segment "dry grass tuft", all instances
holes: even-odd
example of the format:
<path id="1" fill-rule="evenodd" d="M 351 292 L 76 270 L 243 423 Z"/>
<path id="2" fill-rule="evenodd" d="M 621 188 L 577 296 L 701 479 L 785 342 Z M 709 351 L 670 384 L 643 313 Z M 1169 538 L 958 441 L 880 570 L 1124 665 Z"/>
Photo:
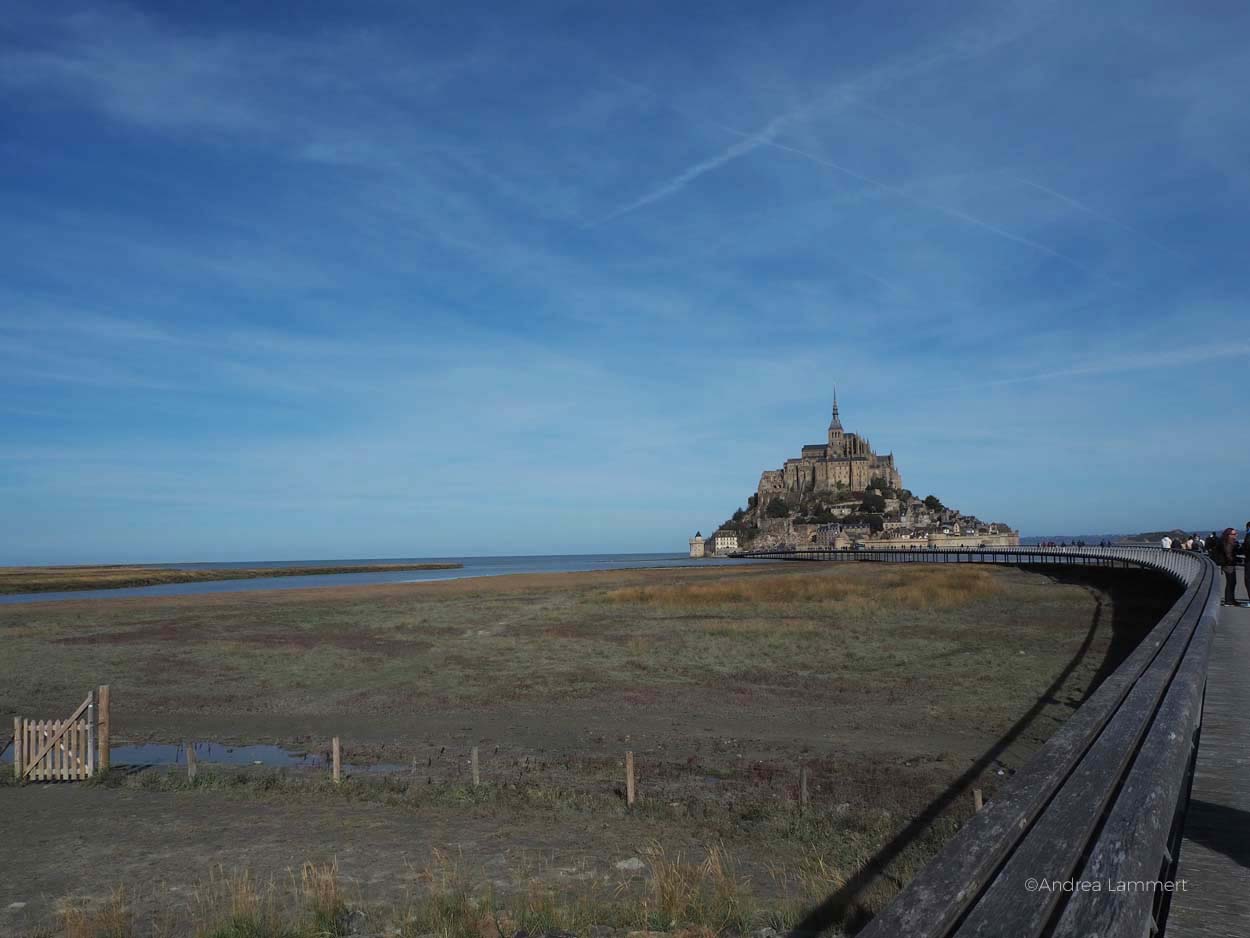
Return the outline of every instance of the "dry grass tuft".
<path id="1" fill-rule="evenodd" d="M 669 930 L 681 927 L 710 929 L 714 933 L 730 930 L 745 934 L 755 916 L 755 903 L 746 881 L 737 875 L 730 855 L 720 844 L 710 847 L 702 863 L 688 864 L 680 852 L 670 855 L 662 845 L 655 843 L 645 852 L 650 874 L 648 893 L 642 904 L 644 917 L 652 927 Z"/>
<path id="2" fill-rule="evenodd" d="M 271 880 L 261 883 L 246 869 L 228 871 L 219 866 L 210 871 L 208 878 L 197 886 L 192 893 L 192 918 L 195 924 L 194 934 L 216 938 L 243 938 L 247 936 L 265 936 L 281 933 L 282 912 L 275 883 Z"/>
<path id="3" fill-rule="evenodd" d="M 418 890 L 399 906 L 366 908 L 345 900 L 337 864 L 306 863 L 282 881 L 256 879 L 249 871 L 216 869 L 184 900 L 159 887 L 146 901 L 135 901 L 120 887 L 101 905 L 79 899 L 62 903 L 58 929 L 37 932 L 38 938 L 128 938 L 175 935 L 191 938 L 347 938 L 363 922 L 389 922 L 384 932 L 397 938 L 499 938 L 521 932 L 530 934 L 591 933 L 594 926 L 669 933 L 686 938 L 744 935 L 765 922 L 779 929 L 792 927 L 810 907 L 841 887 L 863 859 L 846 857 L 849 866 L 840 866 L 821 847 L 811 845 L 787 865 L 769 866 L 773 898 L 763 904 L 757 900 L 748 877 L 739 874 L 731 853 L 719 843 L 706 847 L 702 860 L 690 860 L 655 841 L 640 852 L 646 863 L 646 873 L 613 882 L 602 877 L 559 885 L 531 870 L 517 871 L 523 889 L 497 900 L 488 877 L 471 878 L 461 858 L 435 848 L 428 863 L 414 874 Z M 910 875 L 912 857 L 855 897 L 855 914 L 876 912 L 898 889 L 893 874 Z M 137 922 L 131 905 L 151 908 L 151 921 Z"/>
<path id="4" fill-rule="evenodd" d="M 314 929 L 320 934 L 336 935 L 345 930 L 344 925 L 348 906 L 341 893 L 337 863 L 321 864 L 306 862 L 302 867 L 297 892 L 303 906 L 311 916 Z"/>
<path id="5" fill-rule="evenodd" d="M 446 851 L 436 848 L 432 851 L 431 862 L 418 873 L 417 880 L 427 886 L 427 895 L 408 910 L 401 925 L 402 934 L 430 936 L 437 938 L 478 938 L 491 934 L 490 927 L 494 920 L 487 903 L 477 901 L 473 895 L 468 877 L 460 860 L 452 858 Z"/>
<path id="6" fill-rule="evenodd" d="M 58 915 L 60 931 L 63 938 L 130 938 L 135 934 L 134 922 L 126 891 L 118 886 L 98 908 L 81 900 L 69 900 L 61 904 Z"/>

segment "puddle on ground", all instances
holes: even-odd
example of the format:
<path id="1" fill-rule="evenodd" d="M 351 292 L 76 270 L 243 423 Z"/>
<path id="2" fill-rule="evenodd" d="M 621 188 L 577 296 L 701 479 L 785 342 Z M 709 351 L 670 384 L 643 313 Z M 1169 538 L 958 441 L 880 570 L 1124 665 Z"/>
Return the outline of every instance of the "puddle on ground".
<path id="1" fill-rule="evenodd" d="M 257 766 L 297 768 L 328 768 L 330 763 L 329 755 L 287 750 L 275 745 L 250 745 L 232 746 L 206 741 L 198 741 L 191 744 L 198 765 Z M 187 764 L 186 747 L 180 744 L 144 743 L 135 745 L 113 745 L 110 749 L 110 762 L 113 767 L 177 766 Z M 394 764 L 355 765 L 343 764 L 344 773 L 386 774 L 410 770 L 409 766 Z M 12 765 L 13 749 L 11 742 L 0 755 L 0 761 Z"/>

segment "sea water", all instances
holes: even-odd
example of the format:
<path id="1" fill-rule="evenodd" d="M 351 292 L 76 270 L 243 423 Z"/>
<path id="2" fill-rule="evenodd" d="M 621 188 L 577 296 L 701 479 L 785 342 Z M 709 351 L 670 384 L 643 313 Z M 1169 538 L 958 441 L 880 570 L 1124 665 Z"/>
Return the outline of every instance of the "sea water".
<path id="1" fill-rule="evenodd" d="M 693 559 L 681 553 L 619 554 L 455 557 L 236 562 L 224 563 L 148 564 L 143 566 L 178 569 L 241 569 L 322 566 L 344 567 L 388 563 L 459 563 L 459 568 L 435 570 L 408 570 L 207 581 L 112 589 L 81 590 L 0 595 L 0 604 L 131 597 L 183 595 L 264 590 L 297 589 L 392 583 L 417 583 L 511 574 L 582 572 L 599 570 L 723 566 L 756 561 L 713 558 Z"/>

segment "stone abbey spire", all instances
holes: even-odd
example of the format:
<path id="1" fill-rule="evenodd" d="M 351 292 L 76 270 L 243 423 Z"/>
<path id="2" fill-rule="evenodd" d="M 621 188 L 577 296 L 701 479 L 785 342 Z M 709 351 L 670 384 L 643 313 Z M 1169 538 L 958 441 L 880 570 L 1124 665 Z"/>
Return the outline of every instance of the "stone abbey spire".
<path id="1" fill-rule="evenodd" d="M 831 421 L 827 433 L 828 455 L 844 455 L 846 451 L 846 436 L 840 419 L 836 388 L 836 385 L 833 390 L 833 400 Z"/>
<path id="2" fill-rule="evenodd" d="M 836 430 L 840 432 L 843 430 L 839 415 L 839 411 L 837 397 L 836 386 L 835 384 L 833 391 L 832 420 L 829 428 L 830 432 Z"/>

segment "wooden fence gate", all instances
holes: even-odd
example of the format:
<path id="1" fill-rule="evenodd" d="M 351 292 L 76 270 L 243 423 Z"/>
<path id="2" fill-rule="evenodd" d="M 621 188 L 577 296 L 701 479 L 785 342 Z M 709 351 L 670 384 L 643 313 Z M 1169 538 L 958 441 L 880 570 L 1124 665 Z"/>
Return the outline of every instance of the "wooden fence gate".
<path id="1" fill-rule="evenodd" d="M 67 720 L 30 720 L 14 717 L 14 770 L 16 781 L 72 781 L 90 778 L 96 771 L 107 770 L 109 766 L 109 687 L 105 685 L 90 693 Z"/>

